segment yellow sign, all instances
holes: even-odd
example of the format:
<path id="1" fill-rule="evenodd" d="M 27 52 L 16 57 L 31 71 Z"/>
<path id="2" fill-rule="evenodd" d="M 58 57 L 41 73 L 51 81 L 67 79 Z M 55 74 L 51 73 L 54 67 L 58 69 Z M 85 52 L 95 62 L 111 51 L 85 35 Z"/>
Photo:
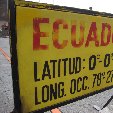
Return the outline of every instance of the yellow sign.
<path id="1" fill-rule="evenodd" d="M 113 49 L 112 51 L 113 45 L 113 18 L 83 14 L 61 11 L 45 9 L 41 9 L 26 7 L 16 6 L 16 19 L 17 41 L 17 45 L 18 67 L 19 79 L 20 95 L 23 113 L 26 113 L 45 108 L 61 103 L 78 98 L 79 97 L 99 91 L 109 87 L 113 85 Z"/>

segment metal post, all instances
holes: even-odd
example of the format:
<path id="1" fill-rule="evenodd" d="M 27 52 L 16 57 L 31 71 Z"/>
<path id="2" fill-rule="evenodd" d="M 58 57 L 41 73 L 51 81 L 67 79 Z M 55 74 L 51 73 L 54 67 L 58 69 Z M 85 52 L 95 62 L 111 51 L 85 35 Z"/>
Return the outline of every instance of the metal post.
<path id="1" fill-rule="evenodd" d="M 92 7 L 90 7 L 89 8 L 92 12 Z"/>

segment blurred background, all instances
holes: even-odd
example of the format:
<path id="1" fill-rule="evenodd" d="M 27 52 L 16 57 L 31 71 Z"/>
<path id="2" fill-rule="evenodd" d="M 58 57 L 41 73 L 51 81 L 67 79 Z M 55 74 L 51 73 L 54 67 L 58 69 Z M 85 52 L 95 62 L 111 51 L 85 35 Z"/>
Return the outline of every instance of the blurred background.
<path id="1" fill-rule="evenodd" d="M 3 20 L 7 21 L 8 19 L 8 0 L 0 0 L 0 21 L 5 21 Z"/>
<path id="2" fill-rule="evenodd" d="M 9 34 L 8 31 L 8 0 L 0 0 L 0 37 L 7 38 Z"/>

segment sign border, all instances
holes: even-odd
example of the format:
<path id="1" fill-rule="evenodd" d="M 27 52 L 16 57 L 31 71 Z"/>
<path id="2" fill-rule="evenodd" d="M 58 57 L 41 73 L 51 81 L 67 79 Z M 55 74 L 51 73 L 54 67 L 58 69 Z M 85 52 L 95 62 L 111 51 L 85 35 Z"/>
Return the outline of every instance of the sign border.
<path id="1" fill-rule="evenodd" d="M 21 112 L 21 104 L 20 95 L 19 82 L 18 67 L 17 51 L 16 46 L 17 42 L 16 27 L 16 6 L 14 2 L 14 0 L 10 0 L 9 5 L 9 14 L 10 18 L 9 16 L 10 22 L 10 35 L 11 45 L 10 49 L 11 55 L 11 62 L 12 74 L 13 86 L 14 100 L 14 112 L 22 113 Z"/>
<path id="2" fill-rule="evenodd" d="M 11 60 L 12 74 L 13 84 L 14 100 L 14 111 L 17 111 L 18 113 L 22 113 L 22 109 L 20 95 L 19 81 L 18 66 L 18 59 L 16 45 L 17 45 L 17 41 L 16 24 L 16 6 L 27 7 L 32 8 L 45 9 L 59 11 L 75 13 L 90 15 L 94 16 L 98 16 L 110 18 L 113 18 L 113 14 L 107 13 L 101 13 L 96 11 L 92 11 L 83 9 L 79 9 L 75 8 L 60 6 L 45 4 L 29 2 L 22 1 L 18 1 L 10 0 L 9 4 L 10 24 L 10 35 L 11 45 L 10 49 L 11 53 Z M 40 109 L 35 111 L 29 112 L 30 113 L 42 113 L 52 109 L 60 107 L 70 103 L 73 102 L 89 97 L 102 92 L 106 90 L 108 90 L 112 88 L 113 88 L 113 84 L 112 86 L 104 88 L 100 90 L 97 90 L 95 91 L 82 96 L 77 97 L 69 100 L 66 100 L 66 101 L 55 104 L 54 105 L 43 108 Z"/>

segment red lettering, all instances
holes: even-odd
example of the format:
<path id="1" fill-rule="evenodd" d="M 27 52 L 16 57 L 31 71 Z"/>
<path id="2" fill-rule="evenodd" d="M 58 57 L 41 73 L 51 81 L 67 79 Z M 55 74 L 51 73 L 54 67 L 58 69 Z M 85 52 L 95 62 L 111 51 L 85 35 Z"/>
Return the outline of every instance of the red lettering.
<path id="1" fill-rule="evenodd" d="M 96 42 L 95 43 L 95 46 L 98 47 L 99 45 L 99 41 L 97 39 L 97 31 L 96 22 L 92 22 L 91 26 L 90 27 L 89 33 L 87 39 L 85 46 L 86 47 L 90 46 L 89 45 L 89 42 L 92 41 Z M 93 36 L 92 37 L 92 35 L 93 35 Z"/>
<path id="2" fill-rule="evenodd" d="M 111 35 L 111 26 L 107 23 L 102 23 L 102 27 L 101 38 L 101 46 L 107 46 L 109 44 Z M 107 41 L 106 42 L 104 41 L 105 37 L 105 31 L 107 27 L 108 32 L 107 37 Z"/>
<path id="3" fill-rule="evenodd" d="M 49 23 L 49 18 L 34 18 L 33 21 L 33 30 L 34 28 L 33 37 L 33 50 L 47 50 L 48 49 L 48 45 L 42 45 L 41 46 L 40 41 L 41 36 L 42 38 L 47 37 L 50 35 L 46 32 L 40 32 L 40 23 Z"/>
<path id="4" fill-rule="evenodd" d="M 74 22 L 73 24 L 72 22 L 71 33 L 71 43 L 73 47 L 81 47 L 83 45 L 84 39 L 84 27 L 82 23 L 80 26 L 80 36 L 79 43 L 77 45 L 76 38 L 76 22 Z"/>
<path id="5" fill-rule="evenodd" d="M 68 25 L 64 22 L 64 20 L 59 19 L 57 20 L 53 23 L 53 35 L 52 40 L 53 38 L 53 43 L 54 47 L 58 49 L 62 49 L 66 47 L 68 42 L 68 40 L 63 40 L 62 44 L 60 44 L 58 38 L 59 40 L 59 28 L 60 24 L 63 24 L 63 29 L 68 29 Z"/>
<path id="6" fill-rule="evenodd" d="M 97 27 L 96 22 L 91 22 L 90 28 L 85 28 L 85 23 L 81 21 L 78 21 L 78 24 L 76 24 L 76 21 L 70 21 L 70 22 L 69 26 L 65 21 L 66 20 L 61 19 L 57 19 L 57 20 L 50 24 L 48 24 L 50 20 L 48 19 L 50 18 L 34 18 L 33 21 L 33 50 L 46 50 L 50 47 L 49 46 L 48 44 L 42 44 L 41 41 L 41 39 L 49 37 L 51 39 L 48 39 L 48 41 L 53 41 L 49 43 L 53 43 L 52 47 L 53 46 L 57 49 L 64 49 L 70 42 L 69 47 L 70 45 L 74 48 L 79 48 L 83 46 L 88 47 L 89 45 L 93 47 L 94 46 L 98 47 L 101 46 L 105 46 L 109 45 L 110 41 L 110 37 L 113 44 L 113 34 L 111 29 L 112 29 L 110 24 L 106 23 L 102 23 L 102 30 L 101 32 L 97 32 Z M 49 32 L 40 32 L 41 24 L 47 24 L 51 26 L 53 24 L 52 37 L 50 37 L 49 36 Z M 61 29 L 64 33 L 66 32 L 65 36 L 67 36 L 68 37 L 64 37 L 59 36 L 60 34 L 59 30 L 60 31 Z M 68 31 L 68 27 L 72 29 L 69 29 L 70 33 L 66 31 Z M 88 33 L 87 37 L 84 36 L 86 36 L 85 32 Z M 97 33 L 99 33 L 99 36 L 98 35 Z M 79 25 L 79 26 L 76 25 L 80 24 Z M 61 35 L 63 36 L 65 34 Z M 101 37 L 98 37 L 100 36 L 101 34 Z M 62 38 L 66 38 L 64 39 L 62 39 Z M 99 29 L 101 29 L 100 27 Z M 89 29 L 89 33 L 88 31 Z M 60 41 L 60 37 L 61 39 Z"/>

